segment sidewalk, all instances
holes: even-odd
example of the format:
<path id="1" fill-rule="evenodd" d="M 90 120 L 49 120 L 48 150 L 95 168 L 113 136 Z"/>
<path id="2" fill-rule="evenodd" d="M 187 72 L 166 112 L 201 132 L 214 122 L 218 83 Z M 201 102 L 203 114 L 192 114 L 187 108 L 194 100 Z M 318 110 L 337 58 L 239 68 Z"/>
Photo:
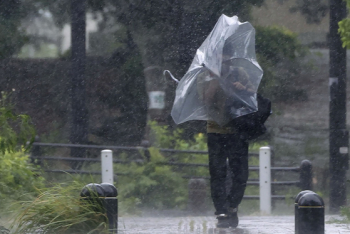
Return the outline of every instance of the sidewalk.
<path id="1" fill-rule="evenodd" d="M 225 233 L 235 234 L 294 234 L 294 216 L 246 216 L 240 217 L 240 223 L 237 229 L 215 229 L 216 220 L 214 216 L 204 216 L 198 217 L 188 216 L 186 217 L 119 217 L 119 223 L 118 234 L 227 234 Z M 333 216 L 326 216 L 325 233 L 328 234 L 350 234 L 350 224 L 337 223 L 333 220 L 340 220 L 343 218 L 335 215 Z"/>

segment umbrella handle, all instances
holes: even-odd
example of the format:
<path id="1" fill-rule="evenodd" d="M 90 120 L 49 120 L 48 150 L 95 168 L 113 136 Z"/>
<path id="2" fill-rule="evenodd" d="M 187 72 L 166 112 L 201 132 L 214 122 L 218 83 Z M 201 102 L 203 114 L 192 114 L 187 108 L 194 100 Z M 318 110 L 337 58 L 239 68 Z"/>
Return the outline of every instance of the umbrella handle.
<path id="1" fill-rule="evenodd" d="M 179 83 L 179 80 L 175 78 L 169 70 L 165 70 L 164 69 L 163 74 L 165 77 L 167 72 L 168 73 L 172 79 L 173 80 L 177 83 Z"/>

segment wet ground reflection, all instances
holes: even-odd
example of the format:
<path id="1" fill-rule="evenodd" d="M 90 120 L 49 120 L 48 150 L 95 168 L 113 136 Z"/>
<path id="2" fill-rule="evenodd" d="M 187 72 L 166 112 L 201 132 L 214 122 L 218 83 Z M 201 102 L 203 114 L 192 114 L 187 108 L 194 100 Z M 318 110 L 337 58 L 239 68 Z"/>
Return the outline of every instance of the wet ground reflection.
<path id="1" fill-rule="evenodd" d="M 120 217 L 118 224 L 119 225 L 118 234 L 273 234 L 295 234 L 294 215 L 284 216 L 272 216 L 244 216 L 240 218 L 239 226 L 235 229 L 229 228 L 228 229 L 216 228 L 216 223 L 217 221 L 214 216 L 200 216 L 166 217 L 162 216 L 154 217 Z M 342 223 L 331 221 L 329 220 L 339 220 L 342 218 L 338 216 L 332 216 L 326 215 L 325 234 L 333 234 L 335 233 L 350 234 L 350 226 L 346 223 Z"/>
<path id="2" fill-rule="evenodd" d="M 240 228 L 233 228 L 235 229 L 231 228 L 225 229 L 213 228 L 208 230 L 208 234 L 248 234 L 252 233 L 248 231 L 248 230 Z"/>

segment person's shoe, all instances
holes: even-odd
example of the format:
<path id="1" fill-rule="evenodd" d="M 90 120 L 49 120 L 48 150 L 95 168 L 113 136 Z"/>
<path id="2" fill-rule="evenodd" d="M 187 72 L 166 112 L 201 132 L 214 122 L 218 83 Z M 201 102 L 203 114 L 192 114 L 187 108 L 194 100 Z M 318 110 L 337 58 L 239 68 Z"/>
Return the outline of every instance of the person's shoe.
<path id="1" fill-rule="evenodd" d="M 238 209 L 236 208 L 229 208 L 228 211 L 228 216 L 229 226 L 233 228 L 236 228 L 238 225 L 239 221 L 237 211 L 238 213 Z"/>
<path id="2" fill-rule="evenodd" d="M 216 217 L 218 221 L 216 225 L 217 228 L 229 228 L 230 226 L 229 220 L 229 216 L 225 214 L 221 214 Z"/>

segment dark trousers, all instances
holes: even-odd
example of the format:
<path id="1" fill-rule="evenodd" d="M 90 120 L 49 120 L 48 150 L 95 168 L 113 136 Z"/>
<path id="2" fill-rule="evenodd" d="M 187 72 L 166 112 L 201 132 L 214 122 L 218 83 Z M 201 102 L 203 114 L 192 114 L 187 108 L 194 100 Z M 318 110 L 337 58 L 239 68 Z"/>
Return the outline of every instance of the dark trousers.
<path id="1" fill-rule="evenodd" d="M 208 133 L 209 166 L 211 190 L 211 196 L 216 210 L 215 214 L 226 214 L 228 208 L 237 208 L 243 197 L 249 173 L 248 166 L 248 141 L 242 140 L 238 134 L 224 134 Z M 226 179 L 227 175 L 229 180 L 230 188 L 227 189 Z"/>

